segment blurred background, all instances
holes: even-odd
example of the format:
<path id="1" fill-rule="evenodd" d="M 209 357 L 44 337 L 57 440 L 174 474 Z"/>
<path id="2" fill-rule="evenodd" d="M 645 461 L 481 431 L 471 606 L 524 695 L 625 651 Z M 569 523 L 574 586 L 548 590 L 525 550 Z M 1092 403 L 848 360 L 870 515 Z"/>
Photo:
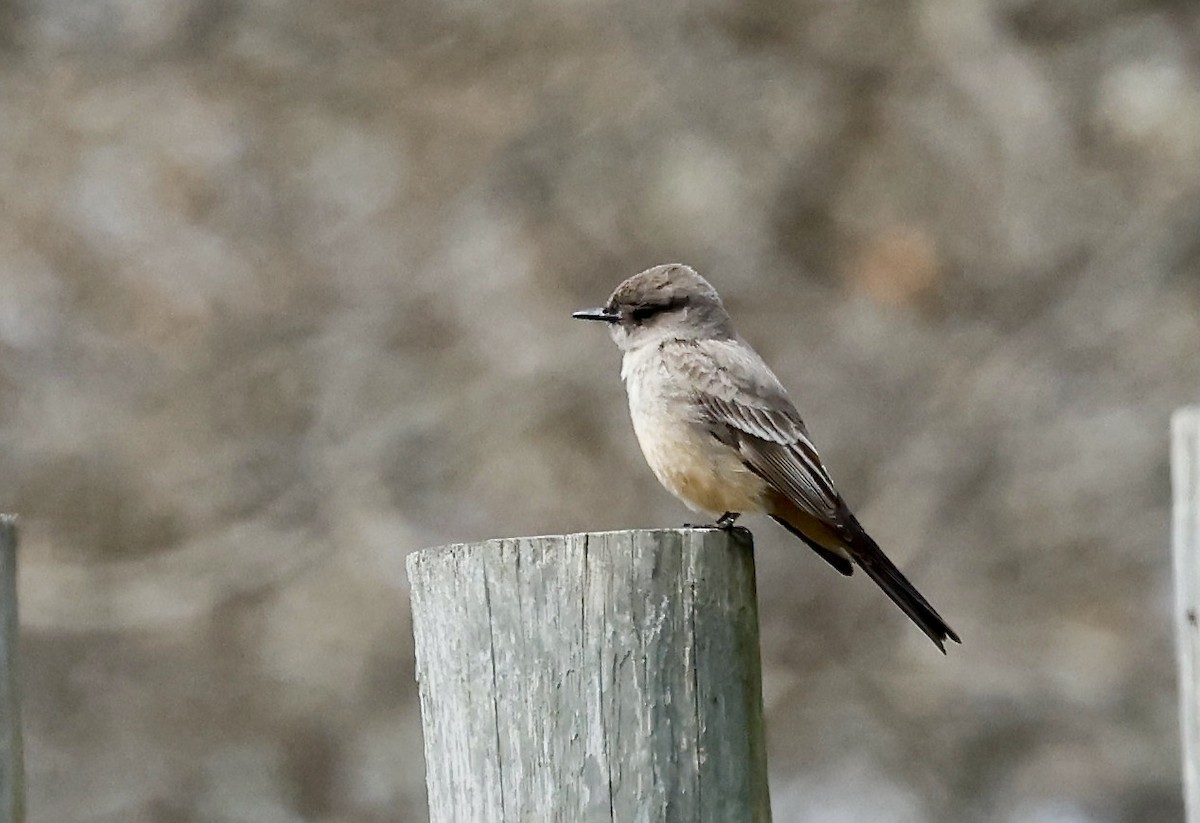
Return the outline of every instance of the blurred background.
<path id="1" fill-rule="evenodd" d="M 944 658 L 862 575 L 845 581 L 768 520 L 750 520 L 757 539 L 772 791 L 776 822 L 1160 823 L 1182 820 L 1169 561 L 1168 414 L 1200 396 L 1200 5 L 1186 0 L 716 0 L 688 3 L 432 0 L 0 0 L 0 508 L 22 515 L 23 672 L 31 821 L 420 823 L 427 817 L 404 555 L 425 546 L 497 536 L 682 524 L 690 514 L 656 484 L 632 440 L 615 349 L 601 329 L 571 321 L 570 310 L 601 303 L 623 277 L 659 262 L 686 261 L 714 281 L 744 334 L 788 384 L 836 479 L 863 522 L 965 639 Z"/>

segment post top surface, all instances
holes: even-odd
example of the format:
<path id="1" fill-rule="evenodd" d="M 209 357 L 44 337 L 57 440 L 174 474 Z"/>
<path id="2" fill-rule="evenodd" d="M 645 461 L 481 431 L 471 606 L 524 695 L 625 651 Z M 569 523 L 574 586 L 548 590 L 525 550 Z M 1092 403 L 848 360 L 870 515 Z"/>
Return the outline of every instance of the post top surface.
<path id="1" fill-rule="evenodd" d="M 729 536 L 748 546 L 753 546 L 753 536 L 749 529 L 739 526 L 727 530 L 712 526 L 685 526 L 685 527 L 633 529 L 523 536 L 495 537 L 477 541 L 454 543 L 419 549 L 409 553 L 406 564 L 411 577 L 413 566 L 423 560 L 477 546 L 493 546 L 509 541 L 533 542 L 552 541 L 569 541 L 596 538 L 603 540 L 652 540 L 668 536 L 689 537 L 708 537 Z"/>

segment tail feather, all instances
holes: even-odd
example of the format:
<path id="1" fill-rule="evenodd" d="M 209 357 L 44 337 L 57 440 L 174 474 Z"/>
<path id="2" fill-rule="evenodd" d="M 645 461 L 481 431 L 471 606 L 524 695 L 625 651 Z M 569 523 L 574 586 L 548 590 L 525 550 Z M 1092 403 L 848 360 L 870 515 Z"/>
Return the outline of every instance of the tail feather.
<path id="1" fill-rule="evenodd" d="M 809 537 L 800 529 L 780 516 L 772 515 L 774 520 L 805 543 L 819 556 L 827 562 L 842 575 L 849 576 L 853 573 L 853 566 L 850 560 L 842 554 L 827 549 Z"/>
<path id="2" fill-rule="evenodd" d="M 853 522 L 853 537 L 848 549 L 855 561 L 863 570 L 883 591 L 938 647 L 945 654 L 945 639 L 961 643 L 959 636 L 954 631 L 890 560 L 873 540 L 857 523 Z"/>
<path id="3" fill-rule="evenodd" d="M 841 573 L 849 575 L 854 565 L 859 566 L 910 619 L 945 653 L 945 639 L 960 643 L 960 638 L 890 560 L 844 505 L 836 525 L 815 517 L 780 493 L 776 493 L 770 501 L 770 516 L 803 541 Z"/>

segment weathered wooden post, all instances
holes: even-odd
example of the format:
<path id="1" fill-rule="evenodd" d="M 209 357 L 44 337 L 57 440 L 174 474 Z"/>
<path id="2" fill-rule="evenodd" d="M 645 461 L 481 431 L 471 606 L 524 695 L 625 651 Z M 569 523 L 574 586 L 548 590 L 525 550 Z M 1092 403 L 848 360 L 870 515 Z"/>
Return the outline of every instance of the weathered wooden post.
<path id="1" fill-rule="evenodd" d="M 1200 612 L 1200 406 L 1177 410 L 1172 419 L 1173 559 L 1176 594 L 1176 642 L 1179 673 L 1179 698 L 1183 751 L 1183 778 L 1187 823 L 1200 823 L 1200 704 Z"/>
<path id="2" fill-rule="evenodd" d="M 770 820 L 761 695 L 761 675 L 752 542 L 747 530 L 672 529 L 506 539 L 423 550 L 408 557 L 432 823 L 741 823 L 765 823 Z"/>
<path id="3" fill-rule="evenodd" d="M 16 595 L 16 560 L 17 538 L 15 516 L 0 514 L 0 823 L 21 823 L 25 818 L 23 754 L 18 697 L 16 660 L 17 656 L 18 618 Z"/>

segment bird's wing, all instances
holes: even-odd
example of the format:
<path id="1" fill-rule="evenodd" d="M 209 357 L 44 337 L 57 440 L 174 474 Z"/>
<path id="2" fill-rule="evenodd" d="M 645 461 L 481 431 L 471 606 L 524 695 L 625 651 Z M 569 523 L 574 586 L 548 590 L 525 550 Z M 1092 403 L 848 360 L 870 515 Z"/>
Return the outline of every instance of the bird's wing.
<path id="1" fill-rule="evenodd" d="M 739 450 L 746 465 L 804 511 L 821 521 L 837 527 L 843 524 L 845 506 L 808 435 L 804 424 L 782 385 L 753 349 L 738 339 L 693 341 L 694 356 L 682 358 L 696 392 L 694 399 L 700 409 L 701 421 L 718 439 Z"/>

